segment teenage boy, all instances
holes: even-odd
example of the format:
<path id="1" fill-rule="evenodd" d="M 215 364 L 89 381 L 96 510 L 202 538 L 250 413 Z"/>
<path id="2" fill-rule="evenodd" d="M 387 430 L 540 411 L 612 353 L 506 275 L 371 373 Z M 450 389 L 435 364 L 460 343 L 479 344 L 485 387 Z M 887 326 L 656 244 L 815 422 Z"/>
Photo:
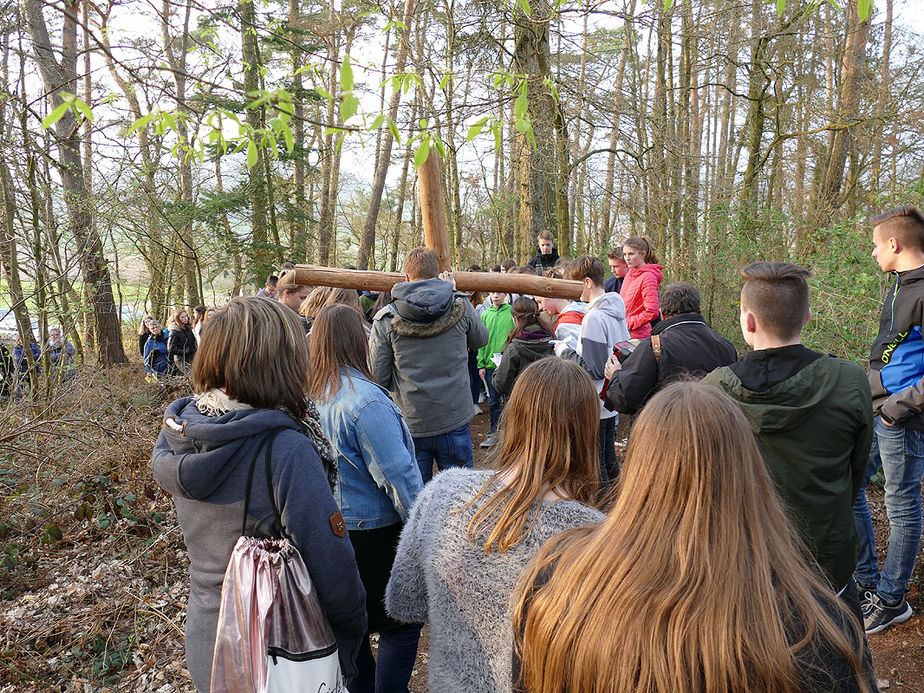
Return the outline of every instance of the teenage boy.
<path id="1" fill-rule="evenodd" d="M 548 230 L 544 230 L 539 233 L 537 240 L 539 251 L 527 264 L 535 269 L 537 274 L 542 275 L 547 271 L 556 265 L 559 259 L 559 254 L 557 250 L 554 246 L 554 238 L 552 233 Z"/>
<path id="2" fill-rule="evenodd" d="M 866 633 L 875 633 L 910 618 L 912 610 L 905 597 L 920 543 L 922 527 L 921 491 L 924 468 L 924 345 L 922 341 L 922 319 L 924 315 L 924 215 L 913 206 L 903 206 L 872 218 L 873 256 L 882 271 L 896 274 L 883 306 L 878 334 L 872 347 L 869 363 L 869 378 L 875 418 L 874 427 L 878 456 L 871 456 L 862 488 L 853 508 L 860 541 L 859 558 L 854 574 L 864 602 L 864 618 Z M 890 529 L 887 553 L 881 573 L 878 569 L 873 530 L 865 492 L 870 476 L 875 473 L 880 459 L 884 475 L 885 503 Z"/>
<path id="3" fill-rule="evenodd" d="M 266 280 L 264 287 L 259 290 L 256 295 L 259 297 L 270 298 L 268 299 L 278 300 L 276 296 L 277 292 L 277 287 L 278 277 L 275 275 L 269 275 Z"/>
<path id="4" fill-rule="evenodd" d="M 605 270 L 601 259 L 585 254 L 569 264 L 564 272 L 566 279 L 581 281 L 583 285 L 581 300 L 587 302 L 586 312 L 581 322 L 576 345 L 564 340 L 556 344 L 556 355 L 576 362 L 585 369 L 593 381 L 598 393 L 602 387 L 607 360 L 617 342 L 629 339 L 624 302 L 619 294 L 604 292 Z M 619 466 L 615 450 L 615 433 L 618 416 L 616 412 L 605 409 L 601 400 L 599 430 L 599 451 L 601 478 L 604 484 L 614 483 L 619 473 Z"/>
<path id="5" fill-rule="evenodd" d="M 605 291 L 619 293 L 628 270 L 628 266 L 623 255 L 622 248 L 608 251 L 607 258 L 612 275 L 605 281 Z"/>
<path id="6" fill-rule="evenodd" d="M 855 363 L 810 350 L 801 344 L 801 329 L 810 318 L 808 270 L 786 262 L 756 262 L 741 270 L 745 281 L 740 300 L 740 325 L 745 341 L 753 350 L 731 365 L 714 370 L 703 380 L 721 388 L 737 402 L 749 421 L 767 469 L 791 521 L 804 540 L 830 585 L 860 618 L 860 604 L 852 577 L 856 554 L 856 535 L 851 507 L 861 485 L 872 438 L 871 396 L 863 369 Z"/>
<path id="7" fill-rule="evenodd" d="M 440 279 L 438 255 L 427 247 L 417 247 L 408 252 L 404 261 L 405 282 L 396 284 L 392 290 L 393 301 L 375 315 L 370 340 L 370 363 L 375 381 L 390 391 L 403 414 L 414 441 L 416 459 L 425 483 L 431 479 L 433 462 L 442 470 L 448 467 L 473 467 L 473 449 L 469 422 L 473 415 L 468 366 L 468 351 L 478 349 L 488 342 L 488 332 L 465 295 L 455 295 L 452 275 Z"/>
<path id="8" fill-rule="evenodd" d="M 478 360 L 479 376 L 483 378 L 487 389 L 490 425 L 490 430 L 487 436 L 481 443 L 481 447 L 491 447 L 497 444 L 496 429 L 502 409 L 502 397 L 493 386 L 493 376 L 497 365 L 492 358 L 494 354 L 502 352 L 507 337 L 514 326 L 510 305 L 507 301 L 508 295 L 504 292 L 490 292 L 489 296 L 491 303 L 490 307 L 481 314 L 481 319 L 488 331 L 488 343 L 478 351 Z"/>

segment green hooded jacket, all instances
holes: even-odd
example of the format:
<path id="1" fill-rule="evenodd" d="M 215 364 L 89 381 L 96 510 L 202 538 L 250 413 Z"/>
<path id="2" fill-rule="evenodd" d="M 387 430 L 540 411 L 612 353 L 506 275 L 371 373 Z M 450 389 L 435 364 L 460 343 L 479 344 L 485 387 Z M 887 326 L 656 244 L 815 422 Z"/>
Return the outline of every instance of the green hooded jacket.
<path id="1" fill-rule="evenodd" d="M 747 389 L 731 367 L 722 367 L 707 375 L 704 381 L 720 388 L 737 401 L 750 424 L 768 471 L 776 487 L 785 510 L 834 589 L 839 590 L 847 584 L 855 569 L 857 542 L 852 507 L 862 482 L 869 455 L 873 430 L 871 396 L 866 374 L 859 364 L 821 354 L 817 359 L 767 390 L 758 392 Z"/>

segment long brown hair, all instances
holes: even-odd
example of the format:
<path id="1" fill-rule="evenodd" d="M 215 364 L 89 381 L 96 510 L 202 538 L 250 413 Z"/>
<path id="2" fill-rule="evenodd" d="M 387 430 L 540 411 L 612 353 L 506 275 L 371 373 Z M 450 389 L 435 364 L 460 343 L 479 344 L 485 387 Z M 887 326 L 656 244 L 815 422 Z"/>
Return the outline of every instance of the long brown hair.
<path id="1" fill-rule="evenodd" d="M 513 302 L 511 309 L 511 314 L 514 322 L 514 326 L 509 333 L 504 344 L 504 350 L 509 345 L 512 340 L 520 336 L 521 332 L 532 325 L 542 325 L 539 321 L 539 314 L 540 310 L 537 302 L 532 297 L 526 296 L 519 296 Z"/>
<path id="2" fill-rule="evenodd" d="M 797 659 L 814 651 L 833 651 L 848 661 L 862 691 L 868 688 L 862 662 L 863 636 L 850 612 L 809 567 L 813 563 L 783 512 L 744 415 L 732 400 L 715 388 L 694 381 L 671 384 L 650 400 L 634 425 L 615 503 L 602 525 L 562 533 L 543 547 L 524 574 L 513 597 L 514 633 L 523 634 L 516 646 L 522 664 L 520 685 L 533 693 L 572 691 L 668 692 L 707 691 L 777 692 L 798 690 Z M 838 621 L 853 628 L 850 639 L 841 631 Z M 546 583 L 537 587 L 537 579 L 552 572 Z"/>
<path id="3" fill-rule="evenodd" d="M 322 307 L 324 307 L 332 291 L 331 287 L 320 286 L 313 289 L 301 304 L 299 308 L 299 314 L 313 320 L 316 316 Z"/>
<path id="4" fill-rule="evenodd" d="M 468 529 L 469 542 L 487 531 L 484 551 L 502 553 L 519 542 L 529 530 L 536 517 L 532 505 L 551 489 L 559 491 L 562 497 L 593 505 L 598 491 L 598 458 L 597 454 L 599 405 L 598 396 L 586 372 L 574 363 L 550 356 L 530 364 L 517 379 L 500 421 L 501 442 L 498 448 L 498 473 L 487 482 L 473 501 L 494 491 L 492 496 L 475 512 Z M 504 477 L 504 485 L 495 491 L 498 476 Z"/>
<path id="5" fill-rule="evenodd" d="M 306 393 L 308 374 L 308 354 L 304 331 L 295 313 L 280 303 L 257 297 L 237 297 L 214 313 L 203 323 L 200 343 L 192 368 L 192 379 L 195 392 L 201 394 L 212 389 L 223 388 L 229 397 L 257 408 L 283 408 L 296 419 L 304 418 L 307 410 Z"/>
<path id="6" fill-rule="evenodd" d="M 623 247 L 628 246 L 644 254 L 646 264 L 650 263 L 659 264 L 658 258 L 655 252 L 653 243 L 648 236 L 633 236 L 628 238 L 623 243 Z"/>
<path id="7" fill-rule="evenodd" d="M 368 364 L 368 346 L 362 314 L 349 305 L 335 304 L 323 307 L 316 316 L 309 339 L 311 374 L 308 386 L 308 395 L 316 401 L 331 399 L 341 388 L 341 369 L 347 367 L 355 369 L 372 381 L 372 377 Z"/>
<path id="8" fill-rule="evenodd" d="M 191 330 L 192 327 L 188 312 L 182 308 L 175 308 L 171 310 L 168 322 L 168 326 L 172 325 L 181 330 Z M 184 312 L 187 316 L 187 321 L 185 325 L 179 322 L 179 315 Z"/>

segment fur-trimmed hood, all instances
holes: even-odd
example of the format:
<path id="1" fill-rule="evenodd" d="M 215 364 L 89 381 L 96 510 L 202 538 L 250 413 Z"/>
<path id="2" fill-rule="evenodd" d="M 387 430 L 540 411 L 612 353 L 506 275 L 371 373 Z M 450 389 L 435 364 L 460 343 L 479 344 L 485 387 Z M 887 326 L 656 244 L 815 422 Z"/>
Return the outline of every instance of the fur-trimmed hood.
<path id="1" fill-rule="evenodd" d="M 455 326 L 461 319 L 465 313 L 465 299 L 461 297 L 456 297 L 449 311 L 448 311 L 434 321 L 426 323 L 413 322 L 404 318 L 396 313 L 392 320 L 392 328 L 397 335 L 406 337 L 425 338 L 438 336 Z"/>

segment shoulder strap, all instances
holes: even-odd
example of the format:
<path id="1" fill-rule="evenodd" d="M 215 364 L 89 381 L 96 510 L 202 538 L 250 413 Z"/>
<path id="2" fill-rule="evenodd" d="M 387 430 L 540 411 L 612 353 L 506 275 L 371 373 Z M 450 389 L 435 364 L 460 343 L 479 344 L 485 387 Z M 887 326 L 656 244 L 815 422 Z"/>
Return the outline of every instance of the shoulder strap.
<path id="1" fill-rule="evenodd" d="M 266 456 L 266 469 L 270 471 L 269 455 L 271 454 L 272 442 L 275 438 L 283 429 L 277 428 L 269 431 L 263 438 L 254 454 L 250 464 L 246 486 L 245 495 L 245 501 L 242 521 L 241 532 L 242 536 L 246 535 L 246 529 L 254 471 L 256 463 L 265 447 L 270 443 Z M 278 513 L 272 493 L 270 493 L 270 501 L 278 522 Z M 267 473 L 268 479 L 268 487 L 272 489 L 271 479 Z"/>
<path id="2" fill-rule="evenodd" d="M 651 340 L 652 350 L 657 364 L 660 362 L 661 353 L 662 349 L 661 344 L 661 334 L 653 334 L 651 336 Z"/>

